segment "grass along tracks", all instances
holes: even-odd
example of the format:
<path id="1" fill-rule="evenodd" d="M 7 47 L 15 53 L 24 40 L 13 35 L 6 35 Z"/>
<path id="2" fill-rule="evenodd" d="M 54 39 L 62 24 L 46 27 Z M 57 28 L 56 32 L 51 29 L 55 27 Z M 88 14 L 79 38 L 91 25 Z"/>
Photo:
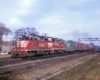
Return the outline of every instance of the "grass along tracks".
<path id="1" fill-rule="evenodd" d="M 68 70 L 64 71 L 61 73 L 57 75 L 56 75 L 49 79 L 50 80 L 100 80 L 100 55 L 98 56 L 97 56 L 93 58 L 89 59 L 91 60 L 85 61 L 85 62 L 74 67 Z"/>

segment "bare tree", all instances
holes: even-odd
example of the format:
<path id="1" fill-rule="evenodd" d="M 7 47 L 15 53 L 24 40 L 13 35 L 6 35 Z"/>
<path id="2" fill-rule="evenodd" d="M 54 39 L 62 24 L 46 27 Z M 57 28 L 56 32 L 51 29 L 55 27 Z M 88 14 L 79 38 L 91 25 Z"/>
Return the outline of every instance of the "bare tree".
<path id="1" fill-rule="evenodd" d="M 3 43 L 2 39 L 3 35 L 7 35 L 13 32 L 8 28 L 4 26 L 6 25 L 4 23 L 0 23 L 0 46 L 2 46 L 2 41 Z"/>
<path id="2" fill-rule="evenodd" d="M 18 40 L 19 37 L 24 34 L 33 35 L 38 35 L 40 33 L 33 27 L 34 28 L 28 27 L 24 28 L 21 28 L 15 31 L 15 34 L 14 39 L 17 40 Z"/>

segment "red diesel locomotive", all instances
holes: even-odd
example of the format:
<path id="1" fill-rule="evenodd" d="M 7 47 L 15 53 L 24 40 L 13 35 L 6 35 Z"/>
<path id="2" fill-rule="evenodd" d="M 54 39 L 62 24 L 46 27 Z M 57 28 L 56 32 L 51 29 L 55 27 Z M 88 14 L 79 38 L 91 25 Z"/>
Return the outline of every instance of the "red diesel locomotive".
<path id="1" fill-rule="evenodd" d="M 61 53 L 65 52 L 65 47 L 63 43 L 63 40 L 62 39 L 54 38 L 50 37 L 38 36 L 37 35 L 33 37 L 28 37 L 30 36 L 23 35 L 17 42 L 17 44 L 13 49 L 11 53 L 12 53 L 12 57 L 30 57 L 38 55 L 48 55 L 56 53 Z"/>

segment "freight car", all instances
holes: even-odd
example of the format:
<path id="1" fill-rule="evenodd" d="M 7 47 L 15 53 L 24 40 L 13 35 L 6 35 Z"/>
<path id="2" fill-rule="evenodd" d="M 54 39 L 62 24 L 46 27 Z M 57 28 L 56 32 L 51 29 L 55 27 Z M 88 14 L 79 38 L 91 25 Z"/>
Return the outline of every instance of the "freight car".
<path id="1" fill-rule="evenodd" d="M 92 43 L 91 42 L 88 46 L 89 51 L 94 51 L 94 46 L 96 46 Z"/>
<path id="2" fill-rule="evenodd" d="M 65 48 L 67 53 L 71 53 L 75 51 L 74 46 L 74 45 L 73 41 L 69 40 L 71 41 L 64 41 Z"/>
<path id="3" fill-rule="evenodd" d="M 94 51 L 96 52 L 100 52 L 100 46 L 94 46 Z"/>
<path id="4" fill-rule="evenodd" d="M 13 58 L 14 57 L 29 57 L 36 56 L 45 55 L 43 56 L 49 55 L 61 53 L 65 53 L 69 54 L 70 52 L 70 54 L 74 52 L 75 54 L 75 52 L 79 52 L 92 51 L 92 52 L 96 51 L 100 51 L 100 47 L 99 46 L 95 46 L 94 44 L 87 45 L 89 44 L 80 43 L 75 41 L 70 40 L 68 41 L 61 39 L 52 37 L 48 37 L 36 35 L 33 36 L 29 35 L 22 35 L 17 42 L 17 45 L 13 48 L 11 52 Z"/>
<path id="5" fill-rule="evenodd" d="M 69 40 L 71 41 L 64 41 L 65 47 L 67 52 L 71 52 L 69 53 L 76 52 L 83 52 L 88 51 L 88 44 L 80 43 L 75 41 Z"/>

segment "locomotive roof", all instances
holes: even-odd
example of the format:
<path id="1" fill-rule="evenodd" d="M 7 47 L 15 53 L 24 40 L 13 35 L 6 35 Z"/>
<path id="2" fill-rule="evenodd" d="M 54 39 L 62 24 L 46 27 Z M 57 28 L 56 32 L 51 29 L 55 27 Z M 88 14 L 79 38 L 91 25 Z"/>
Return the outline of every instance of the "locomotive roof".
<path id="1" fill-rule="evenodd" d="M 45 38 L 50 38 L 54 40 L 57 40 L 62 41 L 64 40 L 60 38 L 50 37 L 40 35 L 32 34 L 28 35 L 30 34 L 23 34 L 22 37 L 29 37 L 38 38 L 47 39 Z"/>
<path id="2" fill-rule="evenodd" d="M 50 37 L 39 35 L 33 35 L 33 37 L 38 36 L 36 37 L 48 38 L 57 39 L 55 40 L 59 39 L 57 40 L 64 40 L 60 38 Z"/>

